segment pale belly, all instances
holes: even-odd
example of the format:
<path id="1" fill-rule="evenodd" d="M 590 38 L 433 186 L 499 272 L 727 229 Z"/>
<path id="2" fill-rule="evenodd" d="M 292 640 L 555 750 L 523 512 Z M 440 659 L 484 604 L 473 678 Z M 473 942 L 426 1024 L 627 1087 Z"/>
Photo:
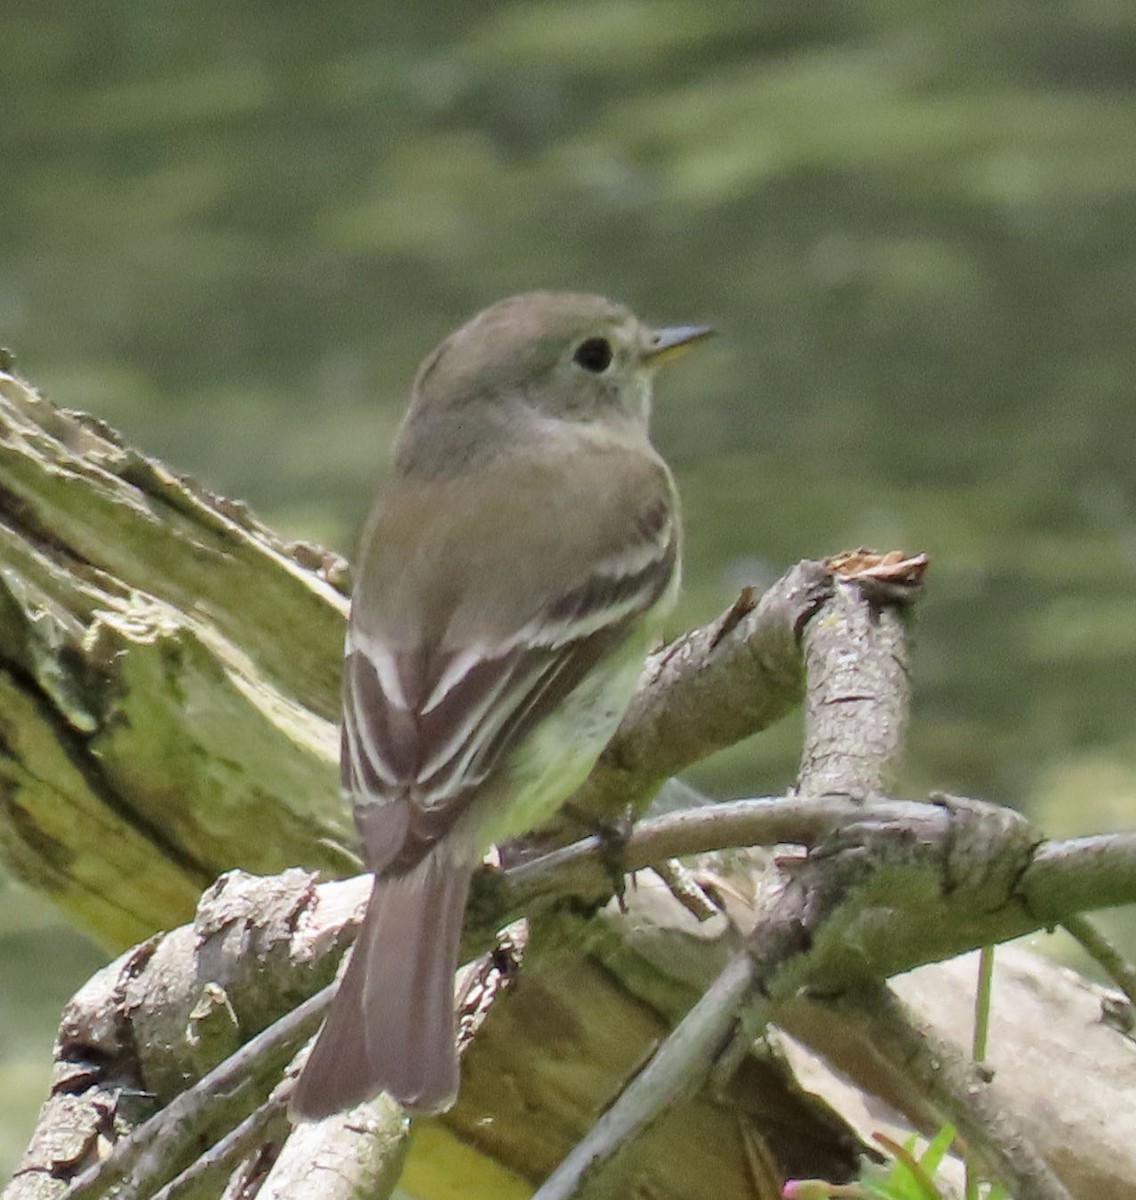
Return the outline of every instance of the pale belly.
<path id="1" fill-rule="evenodd" d="M 645 661 L 649 635 L 645 627 L 633 632 L 619 649 L 596 666 L 551 715 L 538 725 L 515 754 L 502 785 L 477 806 L 475 839 L 479 856 L 492 844 L 515 838 L 548 820 L 587 777 L 601 752 L 610 740 L 630 703 Z"/>

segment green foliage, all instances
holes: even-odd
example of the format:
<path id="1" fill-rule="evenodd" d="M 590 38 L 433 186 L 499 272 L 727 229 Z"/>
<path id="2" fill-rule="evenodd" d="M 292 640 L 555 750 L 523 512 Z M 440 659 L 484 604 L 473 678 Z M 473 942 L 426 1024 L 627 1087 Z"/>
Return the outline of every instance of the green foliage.
<path id="1" fill-rule="evenodd" d="M 877 1135 L 877 1139 L 884 1143 L 894 1156 L 894 1161 L 886 1172 L 874 1166 L 866 1166 L 861 1183 L 866 1195 L 874 1200 L 941 1200 L 943 1195 L 934 1178 L 955 1137 L 955 1130 L 950 1126 L 945 1126 L 921 1153 L 917 1153 L 918 1138 L 912 1136 L 901 1146 Z"/>
<path id="2" fill-rule="evenodd" d="M 879 1134 L 875 1136 L 894 1157 L 888 1166 L 866 1164 L 859 1182 L 846 1185 L 832 1185 L 819 1180 L 794 1180 L 786 1184 L 783 1194 L 786 1200 L 909 1200 L 949 1200 L 954 1193 L 935 1180 L 940 1168 L 957 1135 L 955 1129 L 948 1124 L 922 1150 L 918 1150 L 919 1139 L 913 1135 L 902 1146 Z M 1010 1194 L 1000 1183 L 982 1184 L 977 1194 L 978 1200 L 1012 1200 Z"/>

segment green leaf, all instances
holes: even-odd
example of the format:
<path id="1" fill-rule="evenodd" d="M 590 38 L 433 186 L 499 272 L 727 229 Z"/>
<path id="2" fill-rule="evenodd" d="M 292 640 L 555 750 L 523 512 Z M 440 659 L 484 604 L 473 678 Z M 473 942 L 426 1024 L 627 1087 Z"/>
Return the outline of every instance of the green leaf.
<path id="1" fill-rule="evenodd" d="M 918 1160 L 920 1164 L 931 1177 L 935 1175 L 956 1137 L 956 1129 L 949 1124 L 944 1126 L 929 1144 Z"/>

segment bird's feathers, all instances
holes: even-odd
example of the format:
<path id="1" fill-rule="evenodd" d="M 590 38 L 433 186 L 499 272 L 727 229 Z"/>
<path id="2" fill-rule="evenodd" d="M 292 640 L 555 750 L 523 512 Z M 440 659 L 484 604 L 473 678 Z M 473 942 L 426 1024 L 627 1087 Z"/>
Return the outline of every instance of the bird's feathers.
<path id="1" fill-rule="evenodd" d="M 323 1117 L 385 1089 L 413 1109 L 447 1108 L 457 1089 L 452 986 L 471 871 L 488 841 L 507 839 L 544 821 L 583 781 L 630 702 L 656 614 L 665 609 L 677 586 L 681 534 L 672 477 L 648 440 L 651 376 L 663 353 L 706 336 L 698 327 L 651 331 L 627 310 L 598 296 L 533 292 L 494 304 L 444 341 L 419 370 L 394 455 L 394 479 L 364 531 L 347 638 L 341 767 L 376 885 L 340 991 L 298 1084 L 293 1111 Z"/>
<path id="2" fill-rule="evenodd" d="M 355 796 L 362 823 L 366 809 L 394 805 L 407 809 L 400 841 L 365 839 L 367 864 L 373 870 L 408 870 L 448 833 L 533 727 L 556 708 L 594 666 L 624 640 L 632 626 L 671 589 L 677 567 L 679 532 L 671 504 L 669 476 L 650 458 L 641 502 L 624 521 L 621 538 L 593 514 L 578 513 L 588 530 L 602 529 L 587 562 L 576 523 L 564 529 L 562 540 L 576 562 L 575 576 L 562 575 L 559 589 L 548 589 L 529 610 L 517 611 L 513 591 L 515 573 L 488 557 L 466 580 L 467 588 L 447 606 L 444 576 L 432 591 L 433 612 L 410 644 L 399 644 L 408 631 L 400 613 L 370 605 L 353 615 L 344 675 L 343 786 Z M 394 539 L 402 514 L 387 510 L 376 521 L 369 555 L 383 565 L 382 579 L 389 579 L 401 549 Z M 501 536 L 515 544 L 529 536 L 533 504 L 502 512 Z M 421 541 L 448 541 L 454 530 L 426 523 L 417 529 Z M 430 607 L 425 596 L 418 596 L 418 612 Z M 470 607 L 482 618 L 476 634 Z M 501 617 L 512 614 L 512 629 Z"/>
<path id="3" fill-rule="evenodd" d="M 315 1120 L 357 1105 L 375 1094 L 377 1080 L 409 1108 L 423 1113 L 448 1109 L 458 1090 L 458 1068 L 454 1045 L 454 973 L 471 868 L 427 857 L 415 872 L 378 879 L 328 1019 L 301 1075 L 291 1103 L 294 1113 Z"/>

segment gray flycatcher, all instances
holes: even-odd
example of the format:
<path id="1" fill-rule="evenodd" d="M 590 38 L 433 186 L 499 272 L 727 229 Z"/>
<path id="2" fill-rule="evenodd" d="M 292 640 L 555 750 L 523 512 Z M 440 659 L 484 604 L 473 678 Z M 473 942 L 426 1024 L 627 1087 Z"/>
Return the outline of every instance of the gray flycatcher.
<path id="1" fill-rule="evenodd" d="M 337 995 L 295 1090 L 292 1108 L 297 1117 L 321 1118 L 385 1091 L 413 1111 L 441 1111 L 453 1104 L 458 1087 L 453 986 L 471 872 L 491 844 L 519 835 L 549 818 L 586 778 L 631 700 L 651 640 L 675 597 L 680 573 L 680 517 L 671 473 L 648 439 L 654 369 L 709 334 L 704 326 L 649 329 L 624 308 L 596 295 L 534 292 L 493 304 L 444 340 L 421 364 L 395 448 L 393 475 L 364 529 L 345 649 L 341 774 L 376 882 Z"/>

